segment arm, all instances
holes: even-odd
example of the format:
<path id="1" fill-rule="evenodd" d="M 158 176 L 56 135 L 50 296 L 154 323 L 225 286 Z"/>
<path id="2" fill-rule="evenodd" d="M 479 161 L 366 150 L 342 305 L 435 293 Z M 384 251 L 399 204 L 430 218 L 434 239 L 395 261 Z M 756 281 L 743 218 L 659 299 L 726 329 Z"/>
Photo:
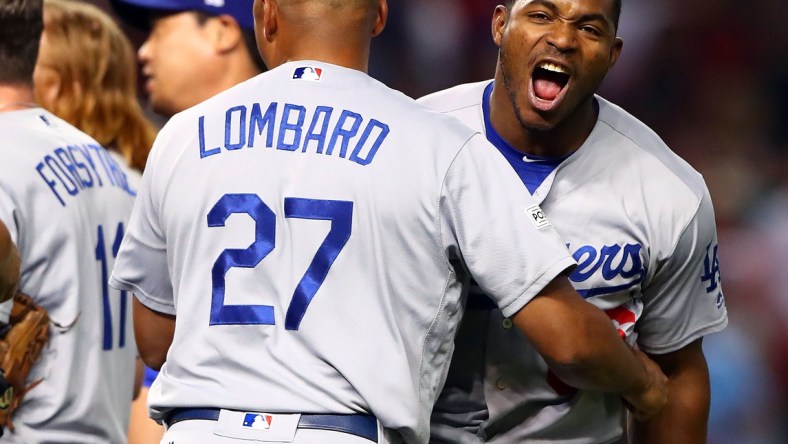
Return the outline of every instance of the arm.
<path id="1" fill-rule="evenodd" d="M 173 339 L 175 327 L 175 316 L 169 315 L 152 310 L 145 306 L 135 297 L 133 303 L 134 332 L 140 356 L 146 365 L 158 371 L 165 361 L 169 349 Z"/>
<path id="2" fill-rule="evenodd" d="M 668 389 L 669 393 L 668 404 L 659 414 L 646 421 L 629 420 L 629 442 L 649 444 L 680 442 L 690 444 L 707 442 L 707 427 L 710 404 L 710 387 L 708 367 L 702 349 L 702 339 L 698 339 L 680 350 L 662 355 L 649 355 L 652 359 L 658 363 L 668 378 Z"/>
<path id="3" fill-rule="evenodd" d="M 618 393 L 633 406 L 638 417 L 643 418 L 653 415 L 665 404 L 667 395 L 666 379 L 657 366 L 638 351 L 631 350 L 620 338 L 611 324 L 609 318 L 600 310 L 582 299 L 573 288 L 566 277 L 560 275 L 550 283 L 530 302 L 512 318 L 546 361 L 552 371 L 566 383 L 577 388 Z"/>
<path id="4" fill-rule="evenodd" d="M 12 240 L 7 228 L 4 223 L 0 220 L 0 303 L 11 299 L 14 295 L 18 285 L 20 274 L 20 258 L 16 247 Z"/>

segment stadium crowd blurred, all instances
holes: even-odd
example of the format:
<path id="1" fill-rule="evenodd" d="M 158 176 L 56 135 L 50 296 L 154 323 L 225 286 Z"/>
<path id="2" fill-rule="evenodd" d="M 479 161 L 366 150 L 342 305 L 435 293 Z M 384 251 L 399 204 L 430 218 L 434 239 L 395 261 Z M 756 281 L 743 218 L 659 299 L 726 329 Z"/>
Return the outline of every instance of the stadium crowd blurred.
<path id="1" fill-rule="evenodd" d="M 788 101 L 788 28 L 782 25 L 788 14 L 788 2 L 754 0 L 744 3 L 731 0 L 624 0 L 619 34 L 625 41 L 622 57 L 604 83 L 601 94 L 647 123 L 677 152 L 704 175 L 714 200 L 719 233 L 721 270 L 730 323 L 724 332 L 710 336 L 704 343 L 712 379 L 712 403 L 709 443 L 788 443 L 788 358 L 788 297 L 783 292 L 788 286 L 788 165 Z M 460 83 L 492 78 L 497 53 L 490 36 L 490 19 L 496 0 L 391 0 L 388 27 L 374 43 L 369 73 L 390 86 L 415 97 Z M 137 44 L 141 37 L 134 29 L 124 29 Z M 108 10 L 107 0 L 90 1 Z"/>

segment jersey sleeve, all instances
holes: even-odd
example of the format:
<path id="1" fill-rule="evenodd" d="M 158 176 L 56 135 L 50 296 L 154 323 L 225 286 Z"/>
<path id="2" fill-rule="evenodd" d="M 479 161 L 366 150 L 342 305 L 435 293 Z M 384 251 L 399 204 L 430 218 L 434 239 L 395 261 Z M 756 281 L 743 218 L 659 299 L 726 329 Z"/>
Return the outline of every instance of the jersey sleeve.
<path id="1" fill-rule="evenodd" d="M 641 348 L 648 353 L 663 354 L 678 350 L 703 336 L 723 329 L 727 324 L 727 313 L 721 285 L 721 278 L 717 253 L 718 243 L 712 203 L 706 189 L 697 212 L 680 237 L 673 252 L 659 267 L 650 283 L 643 292 L 644 303 L 643 316 L 637 322 L 638 341 Z"/>
<path id="2" fill-rule="evenodd" d="M 501 154 L 479 134 L 475 134 L 466 144 L 454 160 L 446 176 L 440 200 L 440 212 L 442 240 L 450 260 L 455 257 L 464 263 L 471 275 L 486 294 L 496 302 L 506 316 L 511 316 L 517 312 L 559 274 L 575 264 L 566 246 Z"/>
<path id="3" fill-rule="evenodd" d="M 163 164 L 162 153 L 166 151 L 169 138 L 165 127 L 157 138 L 152 149 L 130 219 L 110 279 L 110 285 L 117 289 L 131 291 L 143 305 L 155 311 L 175 315 L 172 283 L 169 271 L 165 233 L 163 229 L 160 200 L 166 185 L 167 169 Z"/>

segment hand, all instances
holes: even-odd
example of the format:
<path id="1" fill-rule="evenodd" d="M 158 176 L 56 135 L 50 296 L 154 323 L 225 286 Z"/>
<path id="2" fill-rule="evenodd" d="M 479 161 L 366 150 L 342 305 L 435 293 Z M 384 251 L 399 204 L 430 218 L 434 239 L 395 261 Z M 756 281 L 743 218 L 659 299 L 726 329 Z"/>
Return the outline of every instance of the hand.
<path id="1" fill-rule="evenodd" d="M 639 349 L 635 348 L 633 352 L 643 365 L 646 372 L 646 383 L 642 386 L 621 394 L 625 403 L 632 414 L 637 420 L 642 421 L 646 420 L 654 416 L 666 405 L 668 398 L 668 379 L 663 373 L 658 365 Z"/>

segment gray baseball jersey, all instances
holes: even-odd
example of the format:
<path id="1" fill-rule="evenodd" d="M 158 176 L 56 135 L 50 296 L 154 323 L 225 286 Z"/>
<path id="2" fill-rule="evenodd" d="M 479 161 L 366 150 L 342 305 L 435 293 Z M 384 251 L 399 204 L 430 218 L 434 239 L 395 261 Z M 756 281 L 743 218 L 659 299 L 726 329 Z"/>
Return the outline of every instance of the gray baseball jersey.
<path id="1" fill-rule="evenodd" d="M 91 138 L 42 108 L 0 113 L 0 132 L 3 136 L 3 160 L 0 164 L 0 219 L 7 225 L 22 257 L 20 288 L 48 311 L 52 321 L 64 327 L 51 326 L 51 339 L 31 373 L 28 381 L 43 381 L 27 393 L 21 406 L 14 416 L 15 432 L 6 431 L 3 442 L 63 442 L 100 443 L 125 442 L 133 387 L 136 352 L 131 323 L 130 294 L 109 289 L 108 280 L 133 203 L 135 191 L 129 183 L 129 170 Z"/>
<path id="2" fill-rule="evenodd" d="M 175 335 L 164 365 L 148 396 L 153 415 L 159 418 L 174 407 L 210 407 L 278 413 L 372 413 L 385 427 L 398 430 L 408 442 L 422 443 L 428 440 L 430 410 L 445 378 L 469 270 L 507 315 L 513 315 L 574 260 L 547 220 L 532 217 L 538 211 L 517 178 L 484 137 L 449 117 L 433 112 L 361 72 L 319 62 L 290 62 L 252 79 L 170 119 L 154 144 L 139 196 L 111 279 L 112 285 L 133 291 L 141 303 L 156 311 L 176 315 Z"/>
<path id="3" fill-rule="evenodd" d="M 525 156 L 506 143 L 492 128 L 489 118 L 489 99 L 493 83 L 488 81 L 451 88 L 420 99 L 424 105 L 456 117 L 475 130 L 483 131 L 518 175 L 540 204 L 579 262 L 570 279 L 577 291 L 589 301 L 607 312 L 622 337 L 649 353 L 661 354 L 676 351 L 702 336 L 723 329 L 727 323 L 717 258 L 717 237 L 711 199 L 702 177 L 667 147 L 656 134 L 624 110 L 597 96 L 598 120 L 592 132 L 580 149 L 566 159 L 552 160 Z M 434 441 L 459 442 L 527 442 L 606 443 L 620 438 L 623 406 L 617 396 L 572 389 L 548 372 L 545 362 L 514 328 L 504 312 L 486 310 L 482 288 L 471 286 L 469 310 L 457 337 L 457 349 L 446 387 L 437 404 L 433 418 Z"/>

